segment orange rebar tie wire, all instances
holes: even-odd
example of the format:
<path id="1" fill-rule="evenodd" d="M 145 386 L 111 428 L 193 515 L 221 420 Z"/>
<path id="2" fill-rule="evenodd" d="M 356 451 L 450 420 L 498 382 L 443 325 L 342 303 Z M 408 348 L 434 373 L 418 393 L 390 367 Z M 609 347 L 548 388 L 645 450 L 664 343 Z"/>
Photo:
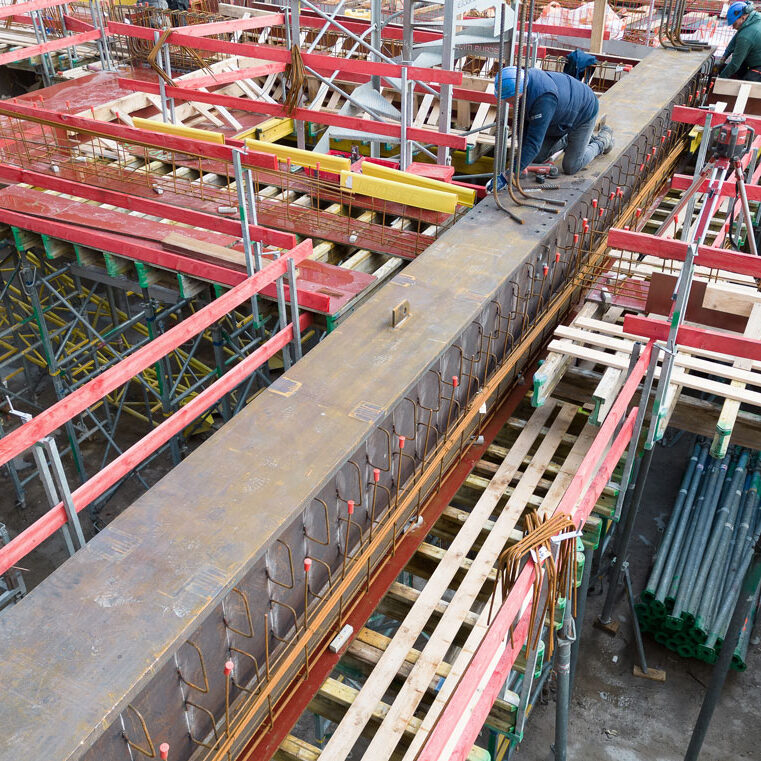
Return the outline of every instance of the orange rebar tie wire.
<path id="1" fill-rule="evenodd" d="M 556 601 L 570 590 L 573 615 L 576 615 L 576 585 L 572 583 L 576 565 L 576 544 L 574 540 L 560 542 L 556 559 L 553 554 L 551 543 L 552 538 L 569 531 L 576 533 L 576 525 L 568 514 L 559 514 L 548 519 L 539 517 L 536 510 L 527 511 L 525 518 L 525 535 L 520 541 L 503 551 L 497 560 L 497 579 L 491 596 L 489 618 L 491 619 L 497 588 L 501 585 L 503 605 L 518 578 L 523 565 L 522 561 L 533 552 L 535 558 L 541 559 L 535 564 L 536 572 L 534 579 L 532 606 L 527 644 L 527 650 L 535 647 L 541 634 L 541 627 L 535 628 L 537 614 L 543 620 L 549 609 L 550 621 L 550 632 L 554 632 Z M 542 609 L 538 610 L 544 578 L 548 581 L 547 595 Z M 554 637 L 550 636 L 548 644 L 548 655 L 553 655 Z M 511 626 L 510 635 L 513 644 L 513 630 Z"/>

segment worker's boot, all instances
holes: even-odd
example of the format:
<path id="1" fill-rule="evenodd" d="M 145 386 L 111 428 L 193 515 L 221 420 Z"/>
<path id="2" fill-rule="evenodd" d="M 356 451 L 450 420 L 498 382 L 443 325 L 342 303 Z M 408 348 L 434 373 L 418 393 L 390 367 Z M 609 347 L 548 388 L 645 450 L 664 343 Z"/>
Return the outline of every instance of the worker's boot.
<path id="1" fill-rule="evenodd" d="M 601 154 L 608 154 L 615 145 L 612 130 L 609 126 L 604 125 L 595 136 L 592 137 L 590 141 L 598 145 Z"/>

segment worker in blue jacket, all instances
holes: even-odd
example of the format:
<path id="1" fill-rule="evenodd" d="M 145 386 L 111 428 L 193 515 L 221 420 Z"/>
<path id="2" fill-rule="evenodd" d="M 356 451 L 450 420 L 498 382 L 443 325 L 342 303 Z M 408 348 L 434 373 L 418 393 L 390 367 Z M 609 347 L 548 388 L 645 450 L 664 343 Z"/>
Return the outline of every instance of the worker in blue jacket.
<path id="1" fill-rule="evenodd" d="M 599 108 L 597 97 L 589 86 L 566 74 L 533 68 L 527 71 L 525 121 L 521 144 L 520 172 L 524 172 L 529 165 L 545 163 L 556 151 L 565 150 L 561 169 L 565 174 L 574 175 L 599 155 L 610 151 L 614 144 L 612 130 L 607 126 L 602 127 L 597 135 L 593 135 Z M 514 104 L 518 93 L 524 93 L 523 73 L 519 83 L 517 68 L 513 66 L 504 68 L 495 81 L 495 95 Z M 501 190 L 508 184 L 504 172 L 497 177 L 497 189 Z M 486 187 L 491 191 L 491 180 Z"/>

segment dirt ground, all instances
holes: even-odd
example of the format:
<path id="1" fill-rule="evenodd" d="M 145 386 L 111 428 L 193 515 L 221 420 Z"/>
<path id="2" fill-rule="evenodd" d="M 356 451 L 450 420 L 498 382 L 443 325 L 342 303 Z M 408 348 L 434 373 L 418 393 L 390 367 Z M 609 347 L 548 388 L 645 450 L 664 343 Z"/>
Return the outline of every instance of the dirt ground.
<path id="1" fill-rule="evenodd" d="M 666 670 L 667 682 L 659 683 L 632 677 L 632 667 L 636 659 L 631 622 L 626 599 L 620 598 L 615 613 L 621 624 L 617 637 L 611 638 L 592 626 L 604 602 L 598 588 L 588 599 L 569 721 L 568 761 L 676 761 L 684 756 L 712 668 L 700 661 L 683 659 L 645 635 L 645 648 L 649 665 Z M 742 673 L 731 671 L 700 756 L 701 761 L 723 761 L 761 758 L 761 654 L 758 626 L 748 651 L 748 670 Z M 659 447 L 654 458 L 643 505 L 633 534 L 630 564 L 635 595 L 642 589 L 677 492 L 695 438 L 685 434 L 671 448 Z M 550 690 L 549 699 L 535 708 L 526 728 L 525 739 L 513 757 L 527 761 L 552 761 L 555 719 L 555 700 Z"/>

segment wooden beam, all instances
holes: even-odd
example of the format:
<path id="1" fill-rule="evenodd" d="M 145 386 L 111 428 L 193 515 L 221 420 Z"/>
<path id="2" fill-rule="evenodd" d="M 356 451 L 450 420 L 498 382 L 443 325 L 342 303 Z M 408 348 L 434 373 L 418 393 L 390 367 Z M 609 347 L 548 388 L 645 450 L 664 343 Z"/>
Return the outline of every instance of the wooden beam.
<path id="1" fill-rule="evenodd" d="M 605 18 L 607 10 L 607 0 L 594 0 L 594 4 L 592 22 L 592 28 L 589 49 L 591 53 L 603 53 L 603 44 L 605 29 Z"/>

